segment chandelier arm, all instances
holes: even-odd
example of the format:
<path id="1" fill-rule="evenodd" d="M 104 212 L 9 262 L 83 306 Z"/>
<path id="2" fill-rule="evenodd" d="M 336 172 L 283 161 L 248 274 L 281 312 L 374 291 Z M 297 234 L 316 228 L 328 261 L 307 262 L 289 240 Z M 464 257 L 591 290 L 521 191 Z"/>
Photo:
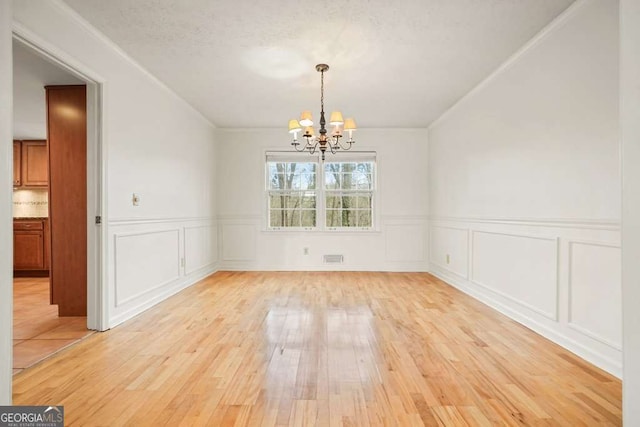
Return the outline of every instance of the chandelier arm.
<path id="1" fill-rule="evenodd" d="M 309 141 L 307 147 L 304 148 L 308 149 L 311 155 L 315 154 L 316 151 L 318 146 L 318 142 L 317 141 L 313 144 L 312 145 Z"/>
<path id="2" fill-rule="evenodd" d="M 348 140 L 345 142 L 349 145 L 346 146 L 345 147 L 341 141 L 338 141 L 336 145 L 337 145 L 343 150 L 348 150 L 352 148 L 352 145 L 356 142 L 353 140 Z"/>
<path id="3" fill-rule="evenodd" d="M 337 147 L 333 145 L 331 147 L 331 152 L 332 154 L 336 154 L 339 147 Z"/>
<path id="4" fill-rule="evenodd" d="M 302 145 L 298 142 L 296 142 L 291 144 L 294 148 L 296 151 L 301 152 L 305 150 L 306 148 L 306 144 L 304 145 Z M 298 148 L 299 147 L 301 148 Z"/>

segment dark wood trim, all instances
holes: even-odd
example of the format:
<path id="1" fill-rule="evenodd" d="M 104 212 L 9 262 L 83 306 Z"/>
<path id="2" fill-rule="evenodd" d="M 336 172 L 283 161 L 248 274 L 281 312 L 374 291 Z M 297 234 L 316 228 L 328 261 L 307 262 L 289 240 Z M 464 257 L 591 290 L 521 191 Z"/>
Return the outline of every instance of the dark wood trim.
<path id="1" fill-rule="evenodd" d="M 53 90 L 63 90 L 71 88 L 85 88 L 86 90 L 86 85 L 82 84 L 78 85 L 47 85 L 43 87 L 48 91 Z"/>
<path id="2" fill-rule="evenodd" d="M 49 277 L 49 271 L 47 270 L 14 270 L 13 273 L 13 277 Z"/>

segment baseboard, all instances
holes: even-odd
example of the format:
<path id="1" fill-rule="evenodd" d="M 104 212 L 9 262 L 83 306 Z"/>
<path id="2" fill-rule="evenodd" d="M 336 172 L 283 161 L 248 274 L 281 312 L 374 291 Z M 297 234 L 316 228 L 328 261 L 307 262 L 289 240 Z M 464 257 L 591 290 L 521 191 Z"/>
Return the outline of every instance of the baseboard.
<path id="1" fill-rule="evenodd" d="M 219 269 L 227 271 L 290 271 L 294 272 L 299 271 L 333 271 L 348 272 L 348 271 L 361 272 L 429 272 L 426 263 L 386 264 L 375 266 L 365 265 L 324 264 L 295 266 L 287 265 L 267 265 L 248 262 L 222 262 Z"/>
<path id="2" fill-rule="evenodd" d="M 435 276 L 455 288 L 503 314 L 515 321 L 527 327 L 542 336 L 565 348 L 580 357 L 604 370 L 620 379 L 622 378 L 622 363 L 612 359 L 597 352 L 567 336 L 560 331 L 549 328 L 531 317 L 499 302 L 492 298 L 484 292 L 476 290 L 470 283 L 456 275 L 450 273 L 438 266 L 431 264 L 429 273 Z"/>
<path id="3" fill-rule="evenodd" d="M 147 301 L 130 308 L 123 312 L 109 319 L 109 328 L 113 328 L 151 308 L 161 302 L 189 287 L 220 270 L 217 262 L 194 272 L 178 281 L 160 293 L 156 295 Z"/>

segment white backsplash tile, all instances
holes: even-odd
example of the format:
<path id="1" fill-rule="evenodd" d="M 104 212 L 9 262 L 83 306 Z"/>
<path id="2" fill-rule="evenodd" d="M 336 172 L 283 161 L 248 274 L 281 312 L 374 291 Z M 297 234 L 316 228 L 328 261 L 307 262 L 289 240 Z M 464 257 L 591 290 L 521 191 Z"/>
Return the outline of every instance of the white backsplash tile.
<path id="1" fill-rule="evenodd" d="M 47 189 L 20 189 L 13 192 L 13 217 L 48 217 L 48 193 Z"/>

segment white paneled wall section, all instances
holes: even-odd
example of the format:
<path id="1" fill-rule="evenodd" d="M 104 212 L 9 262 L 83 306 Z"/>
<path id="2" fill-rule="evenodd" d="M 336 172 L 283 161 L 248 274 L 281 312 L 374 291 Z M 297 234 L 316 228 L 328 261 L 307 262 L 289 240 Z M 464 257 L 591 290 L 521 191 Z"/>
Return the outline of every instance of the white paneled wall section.
<path id="1" fill-rule="evenodd" d="M 430 241 L 430 271 L 454 285 L 617 376 L 622 372 L 621 350 L 622 320 L 620 226 L 620 181 L 618 135 L 618 2 L 595 0 L 578 0 L 572 7 L 429 128 Z"/>
<path id="2" fill-rule="evenodd" d="M 292 150 L 286 128 L 258 130 L 217 130 L 218 152 L 218 191 L 220 250 L 220 267 L 225 269 L 250 270 L 371 270 L 394 271 L 426 271 L 428 262 L 427 217 L 427 144 L 424 130 L 415 129 L 371 130 L 358 130 L 356 144 L 352 151 L 375 151 L 377 155 L 377 181 L 376 206 L 377 230 L 358 232 L 342 231 L 266 231 L 265 170 L 265 152 Z M 344 255 L 344 262 L 340 264 L 325 264 L 323 255 Z M 328 161 L 334 158 L 332 154 L 327 154 Z"/>
<path id="3" fill-rule="evenodd" d="M 110 276 L 112 280 L 109 292 L 110 321 L 112 326 L 122 322 L 215 271 L 217 267 L 217 223 L 214 219 L 201 218 L 155 220 L 149 219 L 131 220 L 117 220 L 110 223 L 109 231 L 112 244 L 109 258 L 113 260 Z"/>
<path id="4" fill-rule="evenodd" d="M 587 225 L 545 222 L 464 220 L 460 219 L 436 219 L 431 222 L 430 268 L 432 273 L 614 374 L 621 376 L 621 358 L 620 232 L 617 224 L 604 223 Z"/>

